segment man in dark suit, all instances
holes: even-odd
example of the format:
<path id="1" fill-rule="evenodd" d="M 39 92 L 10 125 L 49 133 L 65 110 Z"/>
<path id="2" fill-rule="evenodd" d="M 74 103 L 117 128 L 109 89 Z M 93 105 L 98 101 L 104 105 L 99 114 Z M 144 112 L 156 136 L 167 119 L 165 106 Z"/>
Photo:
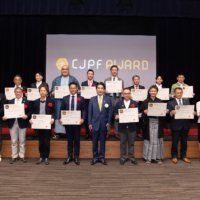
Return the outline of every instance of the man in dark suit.
<path id="1" fill-rule="evenodd" d="M 171 121 L 170 126 L 172 133 L 172 149 L 171 147 L 172 162 L 175 164 L 177 164 L 178 152 L 177 147 L 179 140 L 180 136 L 181 138 L 181 145 L 180 156 L 182 160 L 188 163 L 192 163 L 191 162 L 190 160 L 186 158 L 187 146 L 187 140 L 188 134 L 190 127 L 190 120 L 188 119 L 175 119 L 174 116 L 176 114 L 175 107 L 178 106 L 186 105 L 190 105 L 189 101 L 185 100 L 182 99 L 183 92 L 182 88 L 178 87 L 174 89 L 174 94 L 176 98 L 168 102 L 167 106 L 169 110 L 171 117 Z M 194 115 L 196 115 L 196 112 L 193 112 Z"/>
<path id="2" fill-rule="evenodd" d="M 120 136 L 120 147 L 121 152 L 120 159 L 120 163 L 122 166 L 125 162 L 127 158 L 126 148 L 126 144 L 128 141 L 128 157 L 129 161 L 133 164 L 137 164 L 137 161 L 135 160 L 134 153 L 134 145 L 137 127 L 136 123 L 132 122 L 130 123 L 119 123 L 118 128 Z M 118 120 L 119 118 L 119 114 L 118 109 L 122 109 L 136 108 L 138 109 L 138 113 L 139 113 L 139 110 L 137 102 L 132 100 L 131 97 L 131 92 L 129 88 L 125 88 L 123 91 L 123 94 L 124 100 L 121 100 L 116 104 L 114 113 L 115 115 L 115 119 Z M 138 114 L 138 118 L 139 117 L 141 117 L 141 114 Z"/>
<path id="3" fill-rule="evenodd" d="M 101 82 L 96 85 L 97 96 L 91 98 L 89 104 L 88 117 L 89 129 L 91 130 L 93 145 L 93 156 L 94 158 L 90 165 L 95 165 L 98 161 L 105 165 L 107 165 L 106 161 L 105 160 L 105 144 L 107 129 L 108 129 L 111 122 L 112 114 L 112 106 L 110 97 L 106 96 L 103 96 L 105 88 L 105 84 Z M 98 151 L 98 140 L 100 137 L 100 145 L 99 154 Z"/>
<path id="4" fill-rule="evenodd" d="M 17 87 L 21 87 L 23 91 L 23 97 L 26 98 L 27 88 L 27 87 L 22 85 L 22 79 L 20 75 L 16 75 L 14 78 L 13 82 L 15 83 L 15 87 L 14 85 L 15 89 Z"/>
<path id="5" fill-rule="evenodd" d="M 24 104 L 25 114 L 22 118 L 16 118 L 9 119 L 8 124 L 10 131 L 12 145 L 12 159 L 10 163 L 11 164 L 13 164 L 16 160 L 18 156 L 18 137 L 19 139 L 19 156 L 21 160 L 23 163 L 27 162 L 25 159 L 25 149 L 26 135 L 26 131 L 28 124 L 28 119 L 29 119 L 31 115 L 31 111 L 30 102 L 27 100 L 23 98 L 23 91 L 21 87 L 16 87 L 14 91 L 15 93 L 16 98 L 8 101 L 8 104 Z M 7 117 L 5 116 L 1 119 L 6 120 L 7 120 Z"/>
<path id="6" fill-rule="evenodd" d="M 34 101 L 32 112 L 32 114 L 43 115 L 51 115 L 51 120 L 50 124 L 52 125 L 54 122 L 56 116 L 55 103 L 53 99 L 47 97 L 47 96 L 49 92 L 48 87 L 43 85 L 40 85 L 39 90 L 41 98 L 38 99 Z M 39 164 L 43 162 L 44 161 L 47 166 L 49 164 L 49 160 L 50 146 L 50 138 L 52 129 L 37 129 L 37 133 L 39 141 L 39 145 L 40 159 L 35 163 L 38 164 Z M 33 124 L 33 122 L 34 121 L 30 120 L 30 123 Z"/>
<path id="7" fill-rule="evenodd" d="M 87 72 L 87 76 L 88 80 L 83 82 L 82 82 L 81 86 L 83 86 L 96 87 L 96 86 L 98 82 L 97 82 L 93 80 L 94 76 L 94 71 L 91 69 L 90 68 Z M 84 101 L 85 105 L 85 109 L 86 113 L 85 118 L 85 125 L 86 135 L 84 139 L 87 140 L 89 137 L 89 133 L 88 118 L 88 108 L 90 99 L 85 99 Z"/>
<path id="8" fill-rule="evenodd" d="M 138 75 L 134 75 L 132 78 L 133 84 L 133 86 L 127 87 L 131 90 L 132 89 L 145 89 L 145 87 L 141 85 L 140 84 L 140 77 Z M 141 129 L 141 125 L 142 121 L 143 120 L 139 119 L 139 123 L 137 123 L 137 127 L 136 136 L 139 136 L 137 137 L 142 138 L 142 135 L 140 133 Z M 137 102 L 139 107 L 140 108 L 142 104 L 142 101 L 139 101 Z"/>
<path id="9" fill-rule="evenodd" d="M 6 104 L 6 98 L 4 94 L 0 93 L 0 162 L 1 160 L 1 156 L 2 142 L 1 134 L 2 130 L 2 118 L 4 114 L 4 104 Z"/>
<path id="10" fill-rule="evenodd" d="M 68 156 L 67 160 L 63 163 L 64 165 L 67 164 L 73 160 L 73 145 L 74 147 L 74 161 L 76 165 L 79 165 L 80 163 L 78 157 L 79 159 L 80 147 L 80 136 L 81 124 L 85 123 L 84 122 L 85 116 L 85 109 L 84 98 L 77 94 L 78 88 L 78 84 L 75 82 L 71 82 L 69 85 L 69 87 L 70 95 L 63 97 L 63 98 L 60 109 L 59 117 L 59 121 L 62 125 L 61 112 L 62 110 L 79 111 L 80 109 L 81 113 L 81 120 L 79 124 L 75 125 L 64 125 L 66 130 L 68 141 Z M 74 141 L 74 146 L 73 144 Z"/>

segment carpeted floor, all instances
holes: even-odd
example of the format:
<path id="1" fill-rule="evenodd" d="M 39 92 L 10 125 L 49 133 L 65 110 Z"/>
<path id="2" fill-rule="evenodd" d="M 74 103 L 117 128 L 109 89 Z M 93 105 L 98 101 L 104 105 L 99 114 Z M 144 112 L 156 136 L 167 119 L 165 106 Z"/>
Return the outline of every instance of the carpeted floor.
<path id="1" fill-rule="evenodd" d="M 191 199 L 191 200 L 200 199 L 200 159 L 192 159 L 192 164 L 187 164 L 180 160 L 177 165 L 173 164 L 170 159 L 165 159 L 163 165 L 159 165 L 155 163 L 147 164 L 141 159 L 138 159 L 138 165 L 136 166 L 127 161 L 123 166 L 121 166 L 118 159 L 107 159 L 108 165 L 106 166 L 99 163 L 93 166 L 90 165 L 91 160 L 87 159 L 80 159 L 81 165 L 77 167 L 73 162 L 67 165 L 63 165 L 63 159 L 50 159 L 50 165 L 47 166 L 43 163 L 37 166 L 35 163 L 38 159 L 26 159 L 29 161 L 24 164 L 18 161 L 13 165 L 9 164 L 10 159 L 4 157 L 0 163 L 0 199 L 53 199 L 94 199 L 101 200 L 111 199 L 115 200 L 122 199 L 164 199 L 169 200 L 174 199 L 178 200 Z"/>

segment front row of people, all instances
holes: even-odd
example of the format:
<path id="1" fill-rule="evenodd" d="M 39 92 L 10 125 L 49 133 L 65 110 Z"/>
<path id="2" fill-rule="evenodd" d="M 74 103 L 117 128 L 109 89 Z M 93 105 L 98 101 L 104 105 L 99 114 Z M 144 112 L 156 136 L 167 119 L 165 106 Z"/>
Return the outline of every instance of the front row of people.
<path id="1" fill-rule="evenodd" d="M 118 109 L 138 108 L 138 117 L 142 119 L 142 125 L 144 142 L 143 149 L 143 157 L 148 164 L 154 161 L 161 165 L 164 158 L 163 128 L 168 128 L 164 117 L 156 117 L 148 116 L 148 103 L 162 103 L 162 101 L 156 97 L 158 90 L 157 86 L 154 85 L 150 87 L 148 97 L 142 104 L 140 108 L 138 107 L 138 103 L 132 100 L 131 96 L 131 92 L 129 88 L 125 88 L 123 91 L 123 99 L 118 101 L 114 109 L 115 120 L 119 120 L 119 116 Z M 15 99 L 9 101 L 8 104 L 24 104 L 25 114 L 22 118 L 13 119 L 9 119 L 8 125 L 10 130 L 12 151 L 12 159 L 10 164 L 14 163 L 18 157 L 18 138 L 19 140 L 19 157 L 21 161 L 25 163 L 25 152 L 26 130 L 29 121 L 32 125 L 31 114 L 51 115 L 52 117 L 50 124 L 53 124 L 56 118 L 55 101 L 48 97 L 48 86 L 40 85 L 39 90 L 41 98 L 34 101 L 32 109 L 29 101 L 23 98 L 23 92 L 22 88 L 18 87 L 15 88 Z M 112 113 L 112 105 L 110 97 L 104 95 L 105 89 L 104 83 L 98 83 L 96 86 L 97 96 L 91 98 L 88 107 L 88 124 L 91 131 L 93 145 L 92 149 L 93 153 L 93 158 L 91 165 L 101 162 L 102 164 L 107 165 L 105 158 L 105 144 L 107 131 L 111 123 Z M 59 123 L 62 124 L 61 114 L 61 110 L 81 111 L 81 120 L 78 125 L 64 125 L 67 134 L 68 142 L 68 159 L 62 164 L 69 164 L 73 159 L 76 165 L 80 164 L 79 158 L 80 146 L 80 135 L 81 125 L 85 119 L 85 113 L 86 111 L 84 98 L 78 94 L 78 86 L 76 82 L 70 82 L 69 87 L 70 95 L 64 97 L 60 106 L 59 119 Z M 187 163 L 191 163 L 189 159 L 186 158 L 187 146 L 187 138 L 190 126 L 190 122 L 189 119 L 175 119 L 174 116 L 176 114 L 175 107 L 177 105 L 189 105 L 189 101 L 183 100 L 182 97 L 183 92 L 181 88 L 177 87 L 174 92 L 175 99 L 169 102 L 165 113 L 169 113 L 171 117 L 172 143 L 171 156 L 172 154 L 172 162 L 176 164 L 178 161 L 178 154 L 177 147 L 180 136 L 181 138 L 181 159 Z M 136 123 L 132 122 L 130 123 L 118 123 L 118 128 L 120 136 L 120 148 L 121 152 L 120 159 L 120 164 L 124 164 L 127 159 L 126 144 L 128 141 L 128 160 L 133 164 L 137 164 L 134 154 L 134 144 L 137 127 Z M 41 129 L 37 131 L 39 142 L 40 159 L 35 164 L 39 164 L 44 161 L 47 166 L 49 164 L 50 142 L 51 130 Z M 98 148 L 98 141 L 100 138 L 100 148 Z M 4 115 L 1 119 L 8 120 Z M 192 114 L 196 115 L 196 111 Z"/>

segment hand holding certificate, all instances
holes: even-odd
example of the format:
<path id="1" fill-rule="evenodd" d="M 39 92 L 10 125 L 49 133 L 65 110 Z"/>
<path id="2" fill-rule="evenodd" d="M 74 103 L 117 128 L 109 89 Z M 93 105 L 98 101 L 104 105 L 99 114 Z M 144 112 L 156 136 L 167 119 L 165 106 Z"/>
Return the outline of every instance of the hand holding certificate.
<path id="1" fill-rule="evenodd" d="M 148 106 L 148 111 L 147 116 L 166 116 L 166 113 L 167 103 L 149 103 Z"/>
<path id="2" fill-rule="evenodd" d="M 24 108 L 24 104 L 4 104 L 4 115 L 7 119 L 16 118 L 22 118 L 25 114 Z"/>
<path id="3" fill-rule="evenodd" d="M 106 89 L 108 92 L 109 93 L 121 93 L 122 89 L 122 81 L 106 81 Z"/>
<path id="4" fill-rule="evenodd" d="M 81 89 L 81 96 L 85 98 L 86 99 L 91 99 L 89 98 L 93 97 L 97 95 L 96 91 L 96 87 L 82 86 Z"/>
<path id="5" fill-rule="evenodd" d="M 5 93 L 6 99 L 10 100 L 15 98 L 14 89 L 16 88 L 12 87 L 8 87 L 10 88 L 5 88 Z"/>
<path id="6" fill-rule="evenodd" d="M 127 109 L 118 109 L 119 117 L 119 123 L 128 123 L 135 122 L 139 122 L 138 113 L 138 108 L 129 108 Z"/>
<path id="7" fill-rule="evenodd" d="M 162 100 L 169 100 L 169 88 L 160 88 L 159 90 L 158 88 L 158 93 L 156 97 Z"/>
<path id="8" fill-rule="evenodd" d="M 176 119 L 194 119 L 194 105 L 180 105 L 182 106 L 177 105 L 175 108 L 176 113 L 174 117 Z"/>
<path id="9" fill-rule="evenodd" d="M 62 125 L 80 125 L 81 119 L 81 111 L 73 111 L 61 110 L 61 115 Z"/>
<path id="10" fill-rule="evenodd" d="M 133 100 L 138 101 L 144 101 L 147 97 L 147 89 L 131 89 L 131 95 Z"/>
<path id="11" fill-rule="evenodd" d="M 28 88 L 27 96 L 27 100 L 31 101 L 35 101 L 35 100 L 40 98 L 40 96 L 39 89 L 35 88 Z"/>
<path id="12" fill-rule="evenodd" d="M 65 96 L 66 96 L 70 94 L 69 90 L 69 86 L 55 86 L 55 98 L 57 98 L 61 99 Z"/>
<path id="13" fill-rule="evenodd" d="M 183 93 L 182 98 L 193 98 L 193 86 L 183 86 L 182 90 L 183 88 Z"/>
<path id="14" fill-rule="evenodd" d="M 51 115 L 44 115 L 32 114 L 31 122 L 32 120 L 31 128 L 34 129 L 51 129 Z"/>

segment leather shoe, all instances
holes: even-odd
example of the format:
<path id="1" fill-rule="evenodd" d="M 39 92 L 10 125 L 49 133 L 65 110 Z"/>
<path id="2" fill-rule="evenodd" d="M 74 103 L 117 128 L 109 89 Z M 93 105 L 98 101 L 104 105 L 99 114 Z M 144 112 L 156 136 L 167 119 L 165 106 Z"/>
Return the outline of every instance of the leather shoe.
<path id="1" fill-rule="evenodd" d="M 45 158 L 45 165 L 49 165 L 49 159 L 47 158 Z"/>
<path id="2" fill-rule="evenodd" d="M 84 140 L 88 140 L 90 136 L 88 135 L 87 134 L 84 138 Z"/>
<path id="3" fill-rule="evenodd" d="M 111 134 L 107 134 L 106 137 L 106 139 L 109 139 L 110 135 Z"/>
<path id="4" fill-rule="evenodd" d="M 188 159 L 186 158 L 182 158 L 180 159 L 187 163 L 191 163 L 192 162 Z"/>
<path id="5" fill-rule="evenodd" d="M 177 158 L 172 158 L 172 162 L 175 164 L 179 163 L 178 162 Z"/>
<path id="6" fill-rule="evenodd" d="M 76 165 L 80 165 L 80 162 L 77 157 L 76 159 L 75 157 L 74 161 Z"/>
<path id="7" fill-rule="evenodd" d="M 118 134 L 114 134 L 114 136 L 116 139 L 120 139 L 119 135 Z"/>
<path id="8" fill-rule="evenodd" d="M 123 165 L 124 165 L 125 161 L 126 160 L 120 160 L 120 164 Z"/>
<path id="9" fill-rule="evenodd" d="M 35 135 L 31 138 L 34 139 L 38 138 L 37 137 L 37 135 Z"/>
<path id="10" fill-rule="evenodd" d="M 40 158 L 36 163 L 37 165 L 43 162 L 43 158 Z"/>
<path id="11" fill-rule="evenodd" d="M 137 161 L 135 160 L 129 160 L 129 162 L 131 162 L 133 164 L 137 165 Z"/>
<path id="12" fill-rule="evenodd" d="M 104 165 L 107 165 L 107 162 L 104 160 L 103 160 L 100 162 Z"/>
<path id="13" fill-rule="evenodd" d="M 67 158 L 67 159 L 64 163 L 63 161 L 63 165 L 69 164 L 72 160 L 73 162 L 73 159 L 71 158 Z"/>
<path id="14" fill-rule="evenodd" d="M 10 164 L 12 164 L 17 161 L 17 158 L 12 158 Z"/>
<path id="15" fill-rule="evenodd" d="M 140 134 L 135 135 L 137 136 L 137 137 L 142 139 L 144 137 Z"/>
<path id="16" fill-rule="evenodd" d="M 97 162 L 96 160 L 92 160 L 91 165 L 95 165 Z"/>
<path id="17" fill-rule="evenodd" d="M 24 163 L 25 163 L 27 162 L 28 161 L 23 158 L 20 158 L 20 160 Z"/>

